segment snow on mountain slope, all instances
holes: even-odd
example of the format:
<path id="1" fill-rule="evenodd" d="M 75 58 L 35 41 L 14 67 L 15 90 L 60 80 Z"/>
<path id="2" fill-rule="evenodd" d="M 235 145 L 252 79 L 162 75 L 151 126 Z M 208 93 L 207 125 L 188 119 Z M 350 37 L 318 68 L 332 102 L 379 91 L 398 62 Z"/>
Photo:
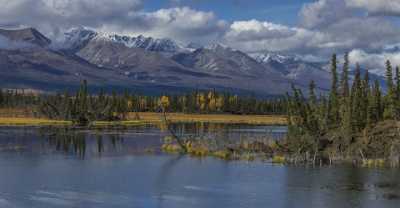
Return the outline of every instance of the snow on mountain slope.
<path id="1" fill-rule="evenodd" d="M 96 32 L 90 29 L 82 27 L 71 29 L 65 33 L 59 44 L 60 44 L 60 48 L 66 49 L 75 52 L 84 47 L 90 40 L 94 39 L 113 42 L 122 44 L 130 48 L 141 48 L 147 51 L 157 52 L 161 53 L 165 55 L 171 55 L 180 52 L 188 52 L 192 51 L 191 49 L 184 47 L 172 40 L 167 38 L 159 39 L 154 38 L 150 37 L 145 37 L 141 35 L 136 37 L 117 35 L 119 34 L 111 34 Z"/>
<path id="2" fill-rule="evenodd" d="M 299 61 L 299 58 L 295 56 L 283 55 L 284 54 L 274 53 L 255 53 L 251 54 L 248 54 L 257 61 L 261 63 L 267 63 L 272 62 L 285 63 L 290 62 Z"/>
<path id="3" fill-rule="evenodd" d="M 176 55 L 172 57 L 173 60 L 187 67 L 192 68 L 206 72 L 213 72 L 230 75 L 242 76 L 257 77 L 269 74 L 273 74 L 278 75 L 274 71 L 267 68 L 262 64 L 258 62 L 245 53 L 238 50 L 233 49 L 223 45 L 215 43 L 205 47 L 198 49 L 191 53 L 181 53 Z"/>
<path id="4" fill-rule="evenodd" d="M 165 86 L 190 89 L 198 88 L 219 89 L 234 91 L 244 91 L 259 94 L 283 94 L 290 89 L 290 84 L 293 83 L 305 89 L 311 80 L 316 81 L 319 88 L 328 89 L 330 76 L 329 71 L 323 68 L 324 64 L 307 62 L 296 56 L 289 56 L 276 53 L 262 54 L 250 54 L 216 43 L 206 46 L 191 44 L 185 47 L 170 39 L 159 39 L 141 36 L 134 37 L 96 32 L 88 28 L 81 27 L 68 30 L 58 42 L 52 41 L 54 46 L 49 48 L 45 45 L 52 43 L 44 36 L 32 30 L 12 31 L 13 32 L 3 31 L 10 39 L 25 40 L 28 36 L 36 45 L 43 46 L 28 52 L 4 50 L 0 60 L 0 66 L 12 70 L 4 72 L 3 76 L 16 77 L 10 86 L 23 78 L 32 82 L 38 82 L 45 77 L 47 82 L 53 80 L 57 83 L 64 86 L 69 86 L 69 82 L 79 83 L 82 78 L 107 85 L 128 87 L 132 85 L 149 86 Z M 14 76 L 12 71 L 21 71 L 18 77 Z M 29 69 L 29 76 L 23 74 L 24 70 Z M 41 81 L 40 86 L 45 87 Z"/>

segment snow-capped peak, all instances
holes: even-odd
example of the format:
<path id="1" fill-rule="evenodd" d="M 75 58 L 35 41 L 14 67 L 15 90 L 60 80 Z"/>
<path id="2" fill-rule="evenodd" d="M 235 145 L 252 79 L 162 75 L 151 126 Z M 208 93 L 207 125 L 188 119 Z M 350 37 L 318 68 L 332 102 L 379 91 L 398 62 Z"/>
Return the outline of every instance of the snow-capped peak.
<path id="1" fill-rule="evenodd" d="M 53 43 L 52 47 L 56 49 L 68 50 L 71 51 L 75 52 L 82 48 L 89 41 L 94 38 L 97 34 L 97 33 L 90 29 L 85 27 L 75 27 L 77 28 L 72 28 L 64 32 L 64 35 L 60 37 Z"/>
<path id="2" fill-rule="evenodd" d="M 206 46 L 203 48 L 214 51 L 223 50 L 234 50 L 229 47 L 220 43 L 213 43 L 211 44 Z"/>
<path id="3" fill-rule="evenodd" d="M 183 47 L 178 44 L 174 41 L 170 39 L 165 38 L 161 39 L 157 39 L 150 37 L 145 37 L 142 35 L 135 37 L 126 36 L 122 36 L 115 34 L 112 35 L 108 35 L 108 37 L 111 41 L 124 44 L 126 46 L 132 48 L 141 48 L 149 51 L 164 52 L 168 52 L 173 53 L 178 52 L 184 49 Z"/>
<path id="4" fill-rule="evenodd" d="M 299 61 L 299 58 L 295 56 L 283 55 L 284 54 L 274 53 L 253 53 L 255 54 L 250 54 L 250 56 L 260 63 L 264 63 L 277 62 L 282 64 L 291 61 Z"/>
<path id="5" fill-rule="evenodd" d="M 174 53 L 187 51 L 189 50 L 172 40 L 167 38 L 158 39 L 150 37 L 145 37 L 142 35 L 136 36 L 138 37 L 120 35 L 111 33 L 99 32 L 83 27 L 79 27 L 68 30 L 64 35 L 63 44 L 63 48 L 75 49 L 91 40 L 98 40 L 109 41 L 117 43 L 123 44 L 127 47 L 134 48 L 140 48 L 144 49 L 148 51 L 152 51 L 164 53 Z"/>

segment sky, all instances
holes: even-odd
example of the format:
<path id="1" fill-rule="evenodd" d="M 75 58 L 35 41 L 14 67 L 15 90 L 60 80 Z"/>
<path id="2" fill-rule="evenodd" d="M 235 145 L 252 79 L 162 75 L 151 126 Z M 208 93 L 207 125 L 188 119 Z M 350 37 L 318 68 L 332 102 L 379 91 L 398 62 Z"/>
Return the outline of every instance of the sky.
<path id="1" fill-rule="evenodd" d="M 258 53 L 275 52 L 289 54 L 295 54 L 309 60 L 317 60 L 326 59 L 334 53 L 341 54 L 348 52 L 352 61 L 361 63 L 368 67 L 383 67 L 384 61 L 388 59 L 400 66 L 400 0 L 112 0 L 0 0 L 0 27 L 35 27 L 53 40 L 58 40 L 67 29 L 74 27 L 84 26 L 103 32 L 127 35 L 142 35 L 160 38 L 171 38 L 182 44 L 195 43 L 206 45 L 217 42 L 248 53 Z"/>
<path id="2" fill-rule="evenodd" d="M 304 3 L 311 2 L 313 0 L 177 0 L 173 1 L 159 0 L 148 0 L 144 7 L 146 11 L 153 11 L 161 8 L 181 6 L 185 6 L 204 11 L 213 11 L 219 18 L 231 21 L 249 19 L 262 19 L 272 21 L 277 23 L 293 25 L 297 22 L 298 11 L 300 10 Z"/>

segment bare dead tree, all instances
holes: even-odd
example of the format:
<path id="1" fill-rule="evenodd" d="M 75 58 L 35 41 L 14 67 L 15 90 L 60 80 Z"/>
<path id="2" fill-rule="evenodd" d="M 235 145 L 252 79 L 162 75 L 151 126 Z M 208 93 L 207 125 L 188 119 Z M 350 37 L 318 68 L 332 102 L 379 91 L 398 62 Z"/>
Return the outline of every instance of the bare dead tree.
<path id="1" fill-rule="evenodd" d="M 167 128 L 167 129 L 171 135 L 175 140 L 181 148 L 183 153 L 187 153 L 188 151 L 186 146 L 183 142 L 181 138 L 178 136 L 177 135 L 173 129 L 170 122 L 167 118 L 167 114 L 165 108 L 166 107 L 161 106 L 163 118 L 163 120 Z"/>

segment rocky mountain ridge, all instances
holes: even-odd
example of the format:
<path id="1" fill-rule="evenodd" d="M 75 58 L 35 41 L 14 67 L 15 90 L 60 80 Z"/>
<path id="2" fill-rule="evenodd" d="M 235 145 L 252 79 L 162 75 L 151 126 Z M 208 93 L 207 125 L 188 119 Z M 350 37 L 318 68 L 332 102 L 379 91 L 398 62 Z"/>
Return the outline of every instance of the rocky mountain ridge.
<path id="1" fill-rule="evenodd" d="M 99 87 L 133 88 L 142 91 L 165 92 L 179 92 L 194 89 L 213 89 L 238 93 L 260 95 L 282 95 L 289 90 L 292 83 L 305 88 L 311 80 L 316 80 L 319 88 L 323 90 L 329 88 L 329 72 L 323 69 L 322 64 L 307 62 L 296 57 L 273 53 L 257 54 L 247 54 L 241 51 L 233 49 L 218 43 L 200 47 L 185 47 L 170 39 L 159 39 L 141 36 L 132 37 L 115 34 L 104 34 L 83 27 L 68 30 L 62 39 L 57 41 L 52 41 L 36 30 L 32 28 L 20 30 L 0 30 L 0 34 L 12 41 L 20 41 L 33 44 L 37 47 L 12 49 L 0 48 L 0 65 L 3 82 L 0 87 L 16 88 L 20 87 L 44 90 L 59 90 L 63 88 L 76 87 L 81 79 L 86 79 L 92 84 Z M 6 82 L 3 77 L 9 77 Z"/>

